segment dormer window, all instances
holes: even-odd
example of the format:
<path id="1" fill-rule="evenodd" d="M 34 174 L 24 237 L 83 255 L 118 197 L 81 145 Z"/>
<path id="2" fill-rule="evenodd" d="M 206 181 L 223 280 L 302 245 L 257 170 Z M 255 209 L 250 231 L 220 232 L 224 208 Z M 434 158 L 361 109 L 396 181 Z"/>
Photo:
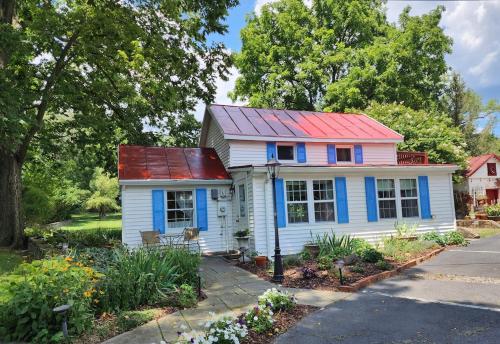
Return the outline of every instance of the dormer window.
<path id="1" fill-rule="evenodd" d="M 277 145 L 277 150 L 278 160 L 287 160 L 292 161 L 295 159 L 294 154 L 294 146 L 292 145 Z"/>
<path id="2" fill-rule="evenodd" d="M 351 147 L 338 147 L 337 146 L 336 151 L 337 162 L 344 162 L 344 163 L 348 162 L 352 162 L 352 156 Z"/>
<path id="3" fill-rule="evenodd" d="M 488 176 L 497 176 L 496 163 L 487 163 L 487 168 Z"/>

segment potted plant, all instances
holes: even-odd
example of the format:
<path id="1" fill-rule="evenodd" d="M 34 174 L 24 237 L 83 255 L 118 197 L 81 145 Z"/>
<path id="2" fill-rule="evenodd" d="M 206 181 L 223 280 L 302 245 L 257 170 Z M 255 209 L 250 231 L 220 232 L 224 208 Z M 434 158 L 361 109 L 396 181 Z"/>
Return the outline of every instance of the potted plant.
<path id="1" fill-rule="evenodd" d="M 314 241 L 311 230 L 310 233 L 310 240 L 304 244 L 304 251 L 306 251 L 309 255 L 310 257 L 314 259 L 315 258 L 319 255 L 320 248 L 318 244 Z"/>
<path id="2" fill-rule="evenodd" d="M 496 204 L 485 207 L 485 210 L 489 220 L 498 221 L 500 221 L 500 204 Z"/>
<path id="3" fill-rule="evenodd" d="M 257 267 L 264 268 L 267 266 L 267 257 L 265 256 L 260 255 L 259 252 L 253 251 L 250 255 L 250 256 L 254 261 Z"/>
<path id="4" fill-rule="evenodd" d="M 250 235 L 249 237 L 250 232 L 249 229 L 243 229 L 245 230 L 241 230 L 234 233 L 234 236 L 238 243 L 238 247 L 241 248 L 248 248 L 249 244 L 248 246 Z"/>

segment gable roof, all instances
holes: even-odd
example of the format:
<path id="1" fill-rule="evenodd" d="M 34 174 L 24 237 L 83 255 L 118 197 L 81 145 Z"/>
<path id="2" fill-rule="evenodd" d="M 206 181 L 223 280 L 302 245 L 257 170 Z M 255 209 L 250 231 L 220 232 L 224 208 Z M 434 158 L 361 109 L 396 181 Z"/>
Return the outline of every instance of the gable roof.
<path id="1" fill-rule="evenodd" d="M 187 179 L 208 180 L 231 179 L 214 149 L 210 148 L 185 148 L 163 147 L 151 147 L 131 145 L 119 145 L 119 155 L 118 172 L 120 180 L 148 180 L 152 179 L 157 180 L 179 180 Z"/>
<path id="2" fill-rule="evenodd" d="M 495 154 L 491 153 L 490 154 L 486 154 L 469 158 L 468 161 L 468 166 L 469 166 L 466 172 L 466 176 L 468 177 L 472 175 L 491 158 L 495 158 L 500 161 L 500 157 Z"/>
<path id="3" fill-rule="evenodd" d="M 403 142 L 403 136 L 368 116 L 364 114 L 320 112 L 289 110 L 264 109 L 239 106 L 219 105 L 215 104 L 207 106 L 207 112 L 218 124 L 226 139 L 253 140 L 296 141 L 300 139 L 304 141 L 310 141 L 325 142 L 334 140 L 341 142 Z M 201 141 L 202 145 L 206 136 L 207 118 L 205 117 Z"/>

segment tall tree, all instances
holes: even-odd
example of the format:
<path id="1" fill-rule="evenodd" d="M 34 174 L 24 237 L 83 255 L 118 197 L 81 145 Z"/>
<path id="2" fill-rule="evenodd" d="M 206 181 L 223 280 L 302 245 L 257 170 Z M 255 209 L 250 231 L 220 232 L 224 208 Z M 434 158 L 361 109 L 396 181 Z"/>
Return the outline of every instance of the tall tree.
<path id="1" fill-rule="evenodd" d="M 358 1 L 324 0 L 313 0 L 310 7 L 305 5 L 303 0 L 279 0 L 263 7 L 260 14 L 251 16 L 241 34 L 243 45 L 240 53 L 235 54 L 235 63 L 241 74 L 231 95 L 233 99 L 247 100 L 251 106 L 303 109 L 323 109 L 341 111 L 348 107 L 365 108 L 374 100 L 381 103 L 397 101 L 416 109 L 435 107 L 443 91 L 442 77 L 446 72 L 445 54 L 450 52 L 452 42 L 439 26 L 443 8 L 439 7 L 423 16 L 410 16 L 408 7 L 401 14 L 398 25 L 392 25 L 387 21 L 382 0 Z"/>
<path id="2" fill-rule="evenodd" d="M 144 119 L 154 126 L 173 116 L 185 114 L 193 110 L 198 99 L 211 102 L 215 89 L 215 78 L 226 76 L 229 57 L 221 43 L 207 44 L 207 36 L 213 33 L 223 34 L 227 28 L 222 22 L 229 7 L 235 6 L 238 0 L 216 0 L 212 1 L 192 0 L 183 1 L 173 0 L 86 0 L 64 1 L 29 0 L 3 0 L 0 6 L 0 212 L 0 246 L 20 246 L 23 240 L 22 219 L 20 208 L 21 188 L 21 170 L 31 143 L 39 137 L 45 127 L 63 126 L 71 133 L 77 132 L 79 138 L 98 137 L 102 142 L 118 131 L 126 137 L 142 132 Z"/>

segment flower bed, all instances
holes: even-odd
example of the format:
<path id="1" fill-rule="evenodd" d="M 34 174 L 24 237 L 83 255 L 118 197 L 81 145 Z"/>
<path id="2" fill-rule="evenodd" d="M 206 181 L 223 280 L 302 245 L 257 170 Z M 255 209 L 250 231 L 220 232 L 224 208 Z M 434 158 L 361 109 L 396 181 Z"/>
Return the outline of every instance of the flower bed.
<path id="1" fill-rule="evenodd" d="M 272 343 L 278 335 L 285 332 L 304 317 L 319 308 L 316 307 L 303 305 L 297 305 L 294 296 L 286 292 L 282 292 L 275 289 L 270 289 L 258 298 L 258 304 L 245 313 L 235 318 L 228 317 L 228 316 L 205 322 L 205 330 L 201 332 L 194 331 L 189 333 L 179 333 L 179 337 L 178 344 L 196 343 L 203 344 L 209 344 L 213 343 L 224 344 L 259 344 Z"/>
<path id="2" fill-rule="evenodd" d="M 360 239 L 353 239 L 344 236 L 339 238 L 334 235 L 317 238 L 316 242 L 320 248 L 319 256 L 314 259 L 309 256 L 305 250 L 299 257 L 284 257 L 284 279 L 282 283 L 283 287 L 331 290 L 354 291 L 378 280 L 393 276 L 401 271 L 435 255 L 444 250 L 443 246 L 452 245 L 463 245 L 467 243 L 459 232 L 451 232 L 443 235 L 434 232 L 415 238 L 402 233 L 395 237 L 386 238 L 383 248 L 374 248 L 365 241 Z M 272 269 L 260 268 L 251 262 L 243 263 L 239 262 L 238 266 L 253 273 L 266 280 L 271 281 L 272 275 Z M 342 284 L 340 278 L 340 270 L 336 263 L 341 258 L 344 264 L 342 271 Z"/>

